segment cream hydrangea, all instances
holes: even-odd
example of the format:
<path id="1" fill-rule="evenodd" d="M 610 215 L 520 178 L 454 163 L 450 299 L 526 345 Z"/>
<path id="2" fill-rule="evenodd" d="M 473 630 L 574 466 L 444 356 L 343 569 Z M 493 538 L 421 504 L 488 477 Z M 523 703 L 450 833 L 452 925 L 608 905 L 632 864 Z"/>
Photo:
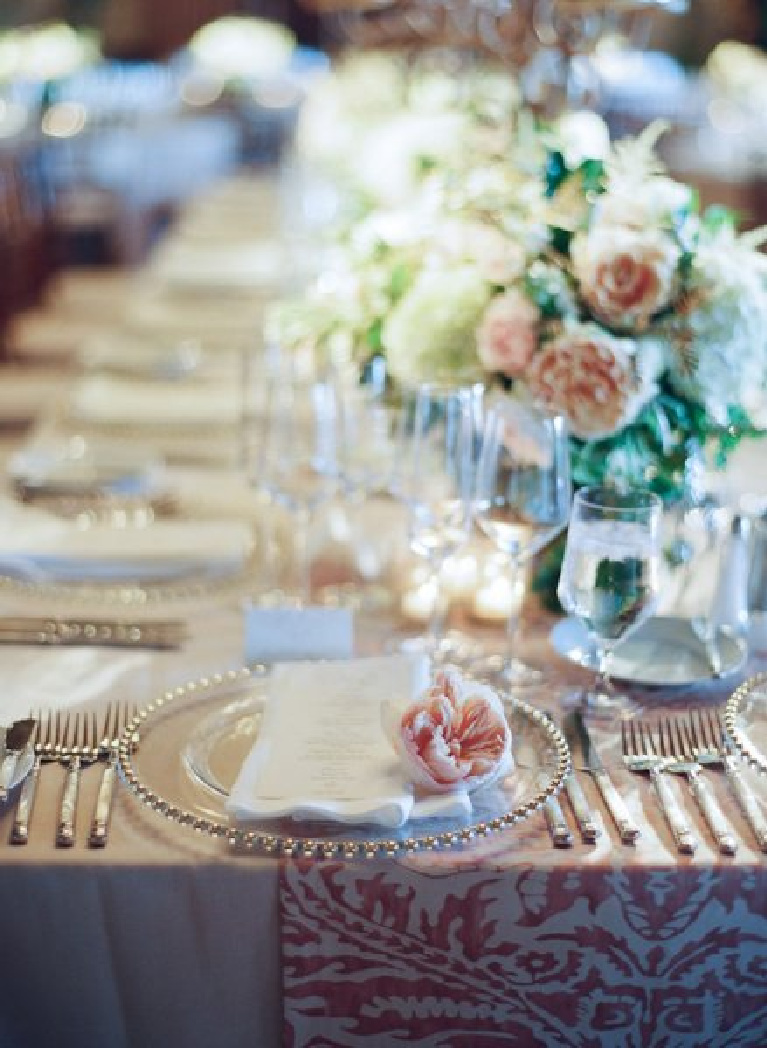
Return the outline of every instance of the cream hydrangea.
<path id="1" fill-rule="evenodd" d="M 724 422 L 727 405 L 748 403 L 755 390 L 763 389 L 767 367 L 767 294 L 762 263 L 733 239 L 724 244 L 719 240 L 699 250 L 694 262 L 692 290 L 664 324 L 670 352 L 670 380 L 678 393 L 704 406 L 714 418 Z"/>
<path id="2" fill-rule="evenodd" d="M 473 267 L 464 266 L 448 270 L 424 270 L 388 316 L 383 326 L 382 341 L 391 375 L 398 382 L 408 385 L 427 380 L 438 381 L 480 377 L 482 370 L 477 356 L 476 343 L 479 323 L 490 296 L 490 288 Z"/>

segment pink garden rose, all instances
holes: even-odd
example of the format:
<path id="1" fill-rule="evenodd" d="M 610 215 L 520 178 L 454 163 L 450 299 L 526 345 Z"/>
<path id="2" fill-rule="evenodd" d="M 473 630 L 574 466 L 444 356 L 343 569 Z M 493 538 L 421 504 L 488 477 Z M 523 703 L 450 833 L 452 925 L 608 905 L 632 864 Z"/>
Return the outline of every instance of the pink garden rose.
<path id="1" fill-rule="evenodd" d="M 510 771 L 513 765 L 511 754 L 511 734 L 499 697 L 490 687 L 464 680 L 455 668 L 446 668 L 436 675 L 435 682 L 423 696 L 406 708 L 390 727 L 390 737 L 408 772 L 410 781 L 432 792 L 443 793 L 475 789 L 488 784 Z"/>
<path id="2" fill-rule="evenodd" d="M 538 342 L 538 327 L 540 316 L 538 308 L 519 289 L 511 289 L 491 300 L 484 313 L 477 334 L 477 348 L 479 359 L 487 370 L 499 373 L 511 378 L 523 375 L 529 365 Z"/>
<path id="3" fill-rule="evenodd" d="M 655 392 L 652 375 L 642 376 L 637 371 L 637 345 L 631 340 L 618 338 L 590 323 L 576 326 L 545 345 L 532 361 L 526 378 L 533 397 L 549 408 L 564 415 L 572 434 L 583 439 L 595 439 L 612 435 L 633 420 L 642 404 Z"/>
<path id="4" fill-rule="evenodd" d="M 676 289 L 676 273 L 680 255 L 679 249 L 663 232 L 656 230 L 637 230 L 611 225 L 601 225 L 574 239 L 571 250 L 575 275 L 580 285 L 580 291 L 595 317 L 616 330 L 643 331 L 654 316 L 671 303 Z"/>

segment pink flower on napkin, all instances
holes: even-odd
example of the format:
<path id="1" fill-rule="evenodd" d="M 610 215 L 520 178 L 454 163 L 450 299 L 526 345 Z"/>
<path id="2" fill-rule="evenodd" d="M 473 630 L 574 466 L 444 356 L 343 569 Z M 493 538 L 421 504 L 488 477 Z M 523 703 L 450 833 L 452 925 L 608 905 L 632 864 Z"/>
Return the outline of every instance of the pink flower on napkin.
<path id="1" fill-rule="evenodd" d="M 422 697 L 404 709 L 398 717 L 389 717 L 389 735 L 414 784 L 439 793 L 474 790 L 490 783 L 510 771 L 513 765 L 511 754 L 511 735 L 500 699 L 490 687 L 465 680 L 457 670 L 448 668 L 438 673 L 433 684 Z"/>

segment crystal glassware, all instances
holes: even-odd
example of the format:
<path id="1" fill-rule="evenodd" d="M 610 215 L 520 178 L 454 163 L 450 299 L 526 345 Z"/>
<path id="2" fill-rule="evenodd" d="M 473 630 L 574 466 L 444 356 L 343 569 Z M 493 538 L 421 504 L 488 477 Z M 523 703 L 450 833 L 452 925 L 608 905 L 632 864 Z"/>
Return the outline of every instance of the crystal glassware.
<path id="1" fill-rule="evenodd" d="M 478 527 L 508 559 L 512 572 L 518 576 L 528 562 L 566 527 L 570 507 L 571 486 L 566 425 L 562 416 L 547 413 L 531 404 L 506 397 L 492 405 L 485 420 L 476 487 L 475 516 Z M 499 672 L 508 684 L 520 686 L 539 682 L 541 673 L 518 658 L 515 651 L 520 615 L 514 608 L 508 617 L 506 653 L 499 659 L 496 655 L 484 660 L 484 669 Z"/>
<path id="2" fill-rule="evenodd" d="M 463 547 L 471 535 L 477 456 L 477 434 L 481 416 L 483 390 L 481 385 L 458 388 L 424 384 L 406 396 L 400 417 L 397 456 L 392 481 L 392 492 L 407 508 L 409 546 L 428 564 L 434 596 L 425 636 L 404 641 L 405 650 L 422 650 L 437 661 L 461 660 L 461 639 L 444 636 L 445 604 L 441 587 L 441 576 L 446 561 Z"/>
<path id="3" fill-rule="evenodd" d="M 587 630 L 596 655 L 597 675 L 595 683 L 578 697 L 587 710 L 609 714 L 627 708 L 629 700 L 615 692 L 609 678 L 609 661 L 614 648 L 654 614 L 659 594 L 662 503 L 656 495 L 644 490 L 619 491 L 608 488 L 591 487 L 579 490 L 574 497 L 565 553 L 557 594 L 564 609 L 581 620 Z"/>

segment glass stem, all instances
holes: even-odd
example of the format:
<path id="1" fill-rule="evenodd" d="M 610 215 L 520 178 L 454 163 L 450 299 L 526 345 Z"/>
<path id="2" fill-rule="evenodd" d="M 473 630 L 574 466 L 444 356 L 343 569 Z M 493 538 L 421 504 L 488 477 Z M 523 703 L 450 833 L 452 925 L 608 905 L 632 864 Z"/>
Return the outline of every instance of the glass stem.
<path id="1" fill-rule="evenodd" d="M 302 506 L 294 514 L 294 529 L 293 544 L 296 594 L 302 606 L 308 606 L 311 602 L 311 560 L 309 540 L 310 528 L 310 512 L 308 507 Z"/>
<path id="2" fill-rule="evenodd" d="M 447 613 L 446 603 L 443 599 L 442 576 L 443 561 L 431 564 L 431 579 L 434 595 L 434 599 L 429 616 L 426 633 L 426 639 L 430 650 L 437 652 L 443 639 Z"/>
<path id="3" fill-rule="evenodd" d="M 609 674 L 609 670 L 612 650 L 600 644 L 597 650 L 597 669 L 595 685 L 595 690 L 597 695 L 610 696 L 612 689 L 612 685 Z"/>

